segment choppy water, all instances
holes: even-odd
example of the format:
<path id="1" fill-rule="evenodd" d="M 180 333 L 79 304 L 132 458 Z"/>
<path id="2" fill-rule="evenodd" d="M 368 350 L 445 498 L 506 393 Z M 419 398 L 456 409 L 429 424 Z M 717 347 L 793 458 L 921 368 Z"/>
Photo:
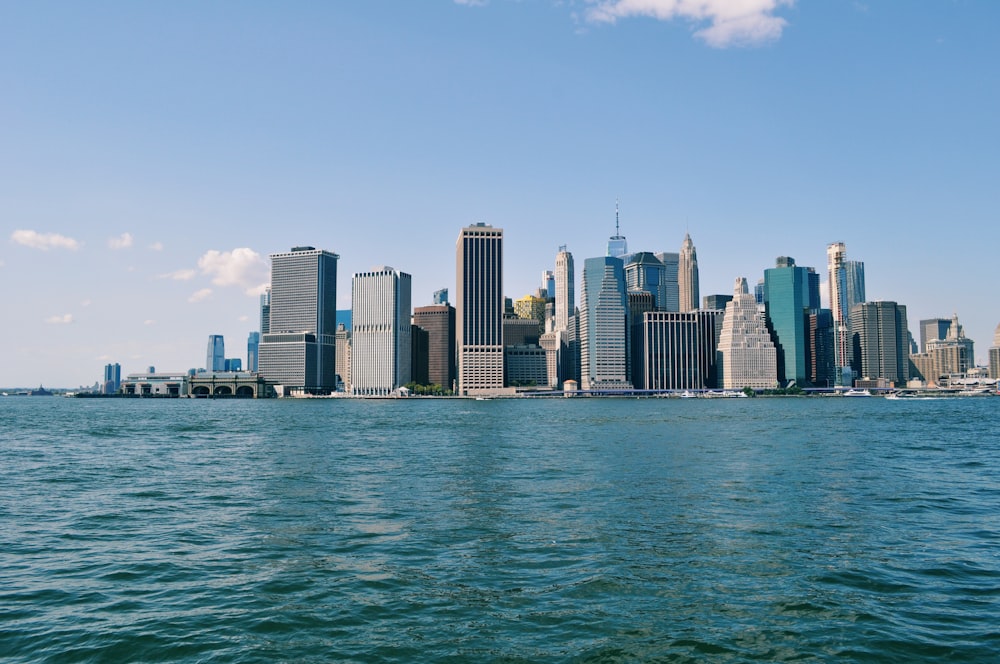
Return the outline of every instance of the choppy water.
<path id="1" fill-rule="evenodd" d="M 192 401 L 0 398 L 0 658 L 11 661 L 104 662 L 719 661 L 996 662 L 1000 653 L 1000 398 L 890 403 L 879 399 L 440 401 Z"/>

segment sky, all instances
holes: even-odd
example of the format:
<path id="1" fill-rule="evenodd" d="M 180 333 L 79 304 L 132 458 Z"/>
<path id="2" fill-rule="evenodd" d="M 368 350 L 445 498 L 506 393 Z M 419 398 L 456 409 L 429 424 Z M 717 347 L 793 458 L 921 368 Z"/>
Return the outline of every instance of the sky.
<path id="1" fill-rule="evenodd" d="M 0 0 L 0 341 L 0 387 L 73 387 L 101 380 L 105 363 L 119 362 L 124 373 L 204 367 L 208 334 L 224 334 L 228 356 L 245 358 L 247 333 L 258 329 L 258 295 L 269 278 L 268 255 L 304 244 L 339 253 L 338 307 L 350 308 L 350 275 L 385 264 L 412 275 L 414 307 L 430 304 L 434 290 L 455 287 L 455 242 L 461 228 L 481 221 L 505 229 L 505 293 L 514 299 L 535 291 L 562 244 L 574 254 L 578 280 L 585 257 L 603 256 L 619 203 L 621 232 L 633 251 L 678 251 L 687 232 L 697 246 L 702 294 L 731 293 L 737 276 L 755 283 L 780 255 L 826 274 L 826 245 L 844 241 L 849 259 L 865 262 L 867 298 L 906 304 L 910 330 L 919 339 L 919 319 L 958 316 L 984 364 L 1000 317 L 996 284 L 1000 199 L 1000 4 L 989 0 L 868 1 L 834 0 L 455 0 L 330 2 Z"/>

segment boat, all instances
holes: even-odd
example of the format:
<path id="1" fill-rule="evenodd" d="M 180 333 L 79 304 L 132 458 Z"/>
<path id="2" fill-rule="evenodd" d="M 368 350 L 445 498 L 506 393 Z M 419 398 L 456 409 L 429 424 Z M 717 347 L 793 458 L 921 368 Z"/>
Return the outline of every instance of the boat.
<path id="1" fill-rule="evenodd" d="M 680 398 L 696 398 L 697 395 L 687 390 L 685 390 L 680 396 Z"/>
<path id="2" fill-rule="evenodd" d="M 849 397 L 871 397 L 872 393 L 867 389 L 860 389 L 852 388 L 842 393 L 842 396 Z"/>

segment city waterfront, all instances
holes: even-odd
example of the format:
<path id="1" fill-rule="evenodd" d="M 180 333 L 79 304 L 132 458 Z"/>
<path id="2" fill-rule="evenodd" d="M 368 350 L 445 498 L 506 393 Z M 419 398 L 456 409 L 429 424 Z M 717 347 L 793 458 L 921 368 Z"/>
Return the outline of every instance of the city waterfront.
<path id="1" fill-rule="evenodd" d="M 107 662 L 716 661 L 996 661 L 1000 656 L 1000 399 L 919 400 L 804 398 L 749 399 L 326 400 L 62 399 L 0 399 L 0 652 L 12 661 Z"/>

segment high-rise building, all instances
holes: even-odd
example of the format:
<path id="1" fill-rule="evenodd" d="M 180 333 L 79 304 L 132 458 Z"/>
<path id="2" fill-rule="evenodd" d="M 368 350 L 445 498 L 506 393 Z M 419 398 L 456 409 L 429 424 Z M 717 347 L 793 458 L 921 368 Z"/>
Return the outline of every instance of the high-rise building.
<path id="1" fill-rule="evenodd" d="M 782 384 L 790 380 L 801 386 L 808 384 L 810 371 L 807 317 L 810 311 L 810 272 L 808 268 L 796 266 L 793 257 L 778 257 L 776 267 L 765 270 L 765 312 L 776 340 L 778 379 Z"/>
<path id="2" fill-rule="evenodd" d="M 809 382 L 815 387 L 832 387 L 835 383 L 836 373 L 835 369 L 833 323 L 832 312 L 828 309 L 819 309 L 810 313 L 808 319 L 808 341 L 809 345 L 808 360 L 810 367 Z"/>
<path id="3" fill-rule="evenodd" d="M 264 293 L 260 297 L 260 334 L 268 334 L 270 330 L 270 314 L 271 292 L 270 287 L 267 287 Z"/>
<path id="4" fill-rule="evenodd" d="M 769 389 L 777 387 L 777 367 L 776 350 L 771 338 L 763 315 L 758 308 L 755 297 L 751 295 L 745 278 L 736 278 L 733 300 L 727 304 L 717 354 L 721 382 L 724 389 L 740 389 L 748 387 L 755 389 Z"/>
<path id="5" fill-rule="evenodd" d="M 919 322 L 920 336 L 920 345 L 919 352 L 924 354 L 927 350 L 927 345 L 929 341 L 944 339 L 947 337 L 951 323 L 951 319 L 941 318 L 924 319 Z"/>
<path id="6" fill-rule="evenodd" d="M 427 379 L 431 385 L 438 385 L 447 390 L 453 390 L 456 376 L 456 309 L 446 303 L 414 308 L 413 323 L 427 333 Z"/>
<path id="7" fill-rule="evenodd" d="M 686 233 L 679 255 L 678 272 L 679 309 L 682 313 L 697 310 L 700 298 L 698 262 L 696 249 L 688 233 Z"/>
<path id="8" fill-rule="evenodd" d="M 653 293 L 642 291 L 628 291 L 627 296 L 628 314 L 627 318 L 628 328 L 628 359 L 627 378 L 634 388 L 642 389 L 646 383 L 644 372 L 646 368 L 644 338 L 644 313 L 656 311 Z"/>
<path id="9" fill-rule="evenodd" d="M 630 255 L 623 268 L 627 292 L 643 292 L 650 293 L 653 297 L 653 310 L 666 310 L 667 298 L 667 286 L 666 269 L 663 263 L 652 252 L 638 252 Z"/>
<path id="10" fill-rule="evenodd" d="M 257 372 L 259 364 L 258 360 L 259 354 L 260 333 L 255 331 L 249 333 L 247 344 L 247 370 L 250 372 Z"/>
<path id="11" fill-rule="evenodd" d="M 628 254 L 628 250 L 626 238 L 620 233 L 619 218 L 619 208 L 618 201 L 616 201 L 615 220 L 615 234 L 609 238 L 607 245 L 607 256 L 621 258 Z"/>
<path id="12" fill-rule="evenodd" d="M 104 378 L 101 388 L 101 394 L 115 394 L 119 391 L 121 384 L 121 367 L 119 363 L 105 365 L 104 372 Z"/>
<path id="13" fill-rule="evenodd" d="M 712 295 L 707 295 L 702 298 L 702 308 L 706 310 L 725 310 L 726 305 L 733 299 L 732 295 L 714 294 Z"/>
<path id="14" fill-rule="evenodd" d="M 411 381 L 418 385 L 431 385 L 428 374 L 429 358 L 429 336 L 426 330 L 417 325 L 413 324 L 411 327 Z"/>
<path id="15" fill-rule="evenodd" d="M 555 265 L 555 330 L 567 331 L 569 318 L 574 315 L 576 305 L 575 300 L 575 281 L 573 255 L 567 250 L 566 245 L 561 245 L 557 254 Z"/>
<path id="16" fill-rule="evenodd" d="M 549 299 L 554 299 L 555 295 L 555 279 L 554 272 L 546 269 L 542 274 L 542 281 L 541 288 L 545 291 L 544 294 L 539 293 L 539 296 Z"/>
<path id="17" fill-rule="evenodd" d="M 238 372 L 242 371 L 242 358 L 224 358 L 224 364 L 223 371 L 228 372 Z"/>
<path id="18" fill-rule="evenodd" d="M 645 365 L 642 372 L 644 389 L 661 390 L 679 390 L 702 389 L 707 387 L 700 360 L 703 339 L 699 329 L 699 312 L 648 312 L 643 315 L 640 327 L 643 331 L 643 357 Z M 714 343 L 711 349 L 714 355 Z"/>
<path id="19" fill-rule="evenodd" d="M 993 345 L 989 348 L 988 365 L 988 374 L 991 379 L 1000 379 L 1000 325 L 999 323 L 994 332 Z"/>
<path id="20" fill-rule="evenodd" d="M 843 269 L 843 264 L 846 259 L 846 248 L 844 243 L 833 243 L 827 246 L 828 272 L 828 287 L 831 313 L 833 318 L 835 367 L 836 374 L 835 381 L 837 385 L 850 384 L 850 374 L 844 375 L 845 371 L 850 372 L 849 366 L 851 354 L 849 346 L 848 329 L 849 310 L 846 305 L 846 276 Z"/>
<path id="21" fill-rule="evenodd" d="M 589 258 L 585 260 L 580 313 L 580 344 L 581 386 L 582 390 L 623 389 L 631 387 L 627 379 L 627 300 L 623 265 L 621 259 L 609 256 L 597 258 Z"/>
<path id="22" fill-rule="evenodd" d="M 412 340 L 411 335 L 411 275 L 386 266 L 379 266 L 368 272 L 356 273 L 352 280 L 352 337 L 351 390 L 352 394 L 372 396 L 388 395 L 411 381 Z"/>
<path id="23" fill-rule="evenodd" d="M 657 305 L 659 310 L 675 312 L 680 310 L 679 287 L 679 254 L 674 252 L 659 252 L 654 255 L 662 263 L 664 271 L 663 276 L 664 299 L 662 303 Z"/>
<path id="24" fill-rule="evenodd" d="M 225 370 L 225 360 L 224 339 L 223 335 L 209 335 L 208 340 L 205 370 L 211 372 Z"/>
<path id="25" fill-rule="evenodd" d="M 351 392 L 351 332 L 346 323 L 338 322 L 335 335 L 336 353 L 336 360 L 335 364 L 337 379 L 337 391 Z"/>
<path id="26" fill-rule="evenodd" d="M 943 378 L 947 380 L 952 376 L 962 376 L 975 367 L 974 352 L 974 342 L 965 336 L 963 327 L 959 324 L 957 314 L 949 321 L 948 331 L 940 338 L 931 338 L 927 340 L 925 352 L 911 355 L 910 360 L 915 373 L 928 382 L 937 383 Z"/>
<path id="27" fill-rule="evenodd" d="M 479 223 L 462 229 L 456 243 L 457 277 L 456 327 L 458 360 L 458 393 L 464 395 L 495 391 L 504 387 L 504 350 L 503 327 L 504 299 L 502 287 L 503 230 L 483 223 Z"/>
<path id="28" fill-rule="evenodd" d="M 438 290 L 433 293 L 432 303 L 436 305 L 448 304 L 448 298 L 449 292 L 447 288 Z"/>
<path id="29" fill-rule="evenodd" d="M 259 372 L 266 381 L 286 389 L 301 389 L 307 392 L 325 393 L 336 389 L 336 318 L 337 254 L 311 247 L 293 247 L 290 252 L 271 254 L 271 288 L 268 332 L 263 334 L 259 348 Z"/>
<path id="30" fill-rule="evenodd" d="M 851 343 L 854 357 L 853 369 L 863 380 L 870 381 L 882 380 L 890 384 L 905 385 L 909 378 L 909 340 L 905 306 L 889 301 L 857 303 L 850 310 Z"/>

